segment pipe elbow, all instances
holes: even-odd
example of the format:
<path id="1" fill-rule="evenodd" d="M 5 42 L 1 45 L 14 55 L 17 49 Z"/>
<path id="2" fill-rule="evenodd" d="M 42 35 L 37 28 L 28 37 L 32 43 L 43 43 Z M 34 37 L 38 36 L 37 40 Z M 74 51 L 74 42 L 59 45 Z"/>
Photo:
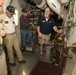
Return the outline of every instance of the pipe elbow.
<path id="1" fill-rule="evenodd" d="M 35 2 L 38 4 L 36 4 L 38 8 L 41 8 L 39 9 L 43 10 L 47 7 L 46 0 L 35 0 L 37 1 L 41 1 L 39 3 Z"/>

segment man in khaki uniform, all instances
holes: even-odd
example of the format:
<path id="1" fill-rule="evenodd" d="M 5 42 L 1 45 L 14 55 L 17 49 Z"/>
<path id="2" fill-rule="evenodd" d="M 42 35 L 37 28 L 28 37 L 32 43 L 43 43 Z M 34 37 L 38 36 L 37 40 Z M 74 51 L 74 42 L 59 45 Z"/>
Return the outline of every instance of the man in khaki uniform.
<path id="1" fill-rule="evenodd" d="M 4 44 L 6 45 L 7 49 L 8 56 L 9 60 L 9 64 L 13 66 L 15 66 L 16 65 L 14 59 L 13 51 L 13 47 L 14 47 L 18 58 L 18 61 L 21 63 L 25 63 L 25 59 L 24 61 L 21 51 L 19 47 L 18 39 L 16 34 L 15 31 L 15 24 L 13 16 L 15 13 L 15 8 L 12 6 L 8 6 L 6 7 L 6 11 L 5 15 L 6 13 L 5 19 L 3 25 L 3 29 L 5 29 L 6 33 L 6 37 L 4 39 Z"/>

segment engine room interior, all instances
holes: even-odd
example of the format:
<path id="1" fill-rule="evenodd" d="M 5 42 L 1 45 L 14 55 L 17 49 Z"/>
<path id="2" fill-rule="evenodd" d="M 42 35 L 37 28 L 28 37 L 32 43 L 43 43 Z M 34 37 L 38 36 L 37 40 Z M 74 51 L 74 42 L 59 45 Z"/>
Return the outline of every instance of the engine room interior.
<path id="1" fill-rule="evenodd" d="M 76 0 L 0 0 L 0 75 L 76 75 Z"/>

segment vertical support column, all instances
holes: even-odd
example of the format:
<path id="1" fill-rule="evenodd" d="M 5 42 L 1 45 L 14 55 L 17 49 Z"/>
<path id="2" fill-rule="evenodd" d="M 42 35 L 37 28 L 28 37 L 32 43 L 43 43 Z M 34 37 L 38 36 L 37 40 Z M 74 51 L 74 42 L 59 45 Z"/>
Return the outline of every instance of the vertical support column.
<path id="1" fill-rule="evenodd" d="M 51 56 L 51 50 L 50 49 L 46 49 L 46 60 L 49 61 Z"/>

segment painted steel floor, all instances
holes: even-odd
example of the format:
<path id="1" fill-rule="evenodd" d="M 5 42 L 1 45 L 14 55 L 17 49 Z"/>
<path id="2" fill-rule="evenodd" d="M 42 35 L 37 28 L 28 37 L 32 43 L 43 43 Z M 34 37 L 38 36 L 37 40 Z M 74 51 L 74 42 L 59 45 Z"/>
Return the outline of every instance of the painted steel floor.
<path id="1" fill-rule="evenodd" d="M 11 70 L 11 75 L 29 75 L 30 73 L 33 69 L 37 63 L 40 59 L 39 51 L 39 47 L 36 47 L 36 49 L 34 53 L 32 54 L 29 52 L 25 52 L 27 51 L 22 52 L 25 60 L 27 61 L 25 62 L 27 63 L 23 64 L 18 63 L 17 57 L 16 59 L 15 57 L 15 61 L 17 65 L 15 67 L 11 66 L 9 66 L 10 72 Z M 73 60 L 74 59 L 68 59 L 66 65 L 64 72 L 64 74 L 62 75 L 72 75 L 73 69 L 74 71 L 75 63 Z M 45 53 L 44 53 L 42 61 L 49 62 L 51 61 L 47 61 L 46 58 L 46 57 Z"/>

